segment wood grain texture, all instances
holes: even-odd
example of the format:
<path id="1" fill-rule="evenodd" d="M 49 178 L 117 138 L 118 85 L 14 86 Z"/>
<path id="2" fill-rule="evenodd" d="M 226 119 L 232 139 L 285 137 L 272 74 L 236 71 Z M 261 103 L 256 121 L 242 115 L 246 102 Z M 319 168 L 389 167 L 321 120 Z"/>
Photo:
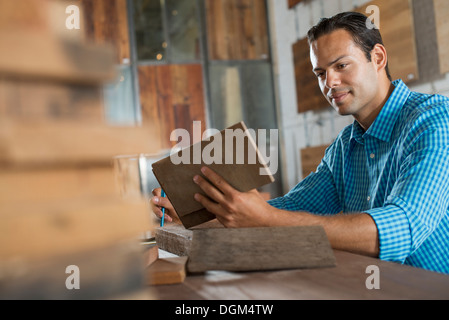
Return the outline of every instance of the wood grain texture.
<path id="1" fill-rule="evenodd" d="M 37 122 L 33 121 L 9 121 L 0 119 L 0 163 L 4 165 L 21 167 L 44 166 L 66 166 L 96 164 L 110 164 L 113 156 L 124 154 L 157 153 L 160 149 L 157 140 L 148 139 L 154 135 L 153 130 L 150 126 L 134 127 L 114 127 L 106 125 L 80 123 L 72 121 Z"/>
<path id="2" fill-rule="evenodd" d="M 418 65 L 413 16 L 411 0 L 374 0 L 354 10 L 367 15 L 366 8 L 371 5 L 375 5 L 379 7 L 380 11 L 380 30 L 384 44 L 387 50 L 390 73 L 393 79 L 401 79 L 406 83 L 419 79 Z"/>
<path id="3" fill-rule="evenodd" d="M 224 272 L 218 271 L 208 272 L 203 275 L 188 276 L 183 283 L 178 285 L 154 287 L 155 293 L 159 299 L 178 300 L 224 300 L 228 299 L 237 300 L 339 300 L 380 300 L 449 299 L 449 276 L 395 263 L 335 250 L 336 267 L 328 268 L 303 269 L 259 272 Z M 367 267 L 372 265 L 379 266 L 380 284 L 380 290 L 368 290 L 365 284 L 370 274 L 366 272 Z"/>
<path id="4" fill-rule="evenodd" d="M 19 3 L 14 3 L 10 1 L 1 0 L 0 3 L 0 31 L 8 31 L 19 28 L 27 30 L 29 32 L 46 32 L 50 31 L 50 22 L 49 24 L 47 13 L 50 9 L 51 4 L 50 1 L 38 0 L 25 0 Z"/>
<path id="5" fill-rule="evenodd" d="M 186 276 L 186 264 L 188 257 L 174 257 L 170 258 L 161 258 L 157 260 L 147 268 L 147 279 L 149 285 L 163 285 L 181 283 L 185 280 Z"/>
<path id="6" fill-rule="evenodd" d="M 325 145 L 321 146 L 317 146 L 315 147 L 304 148 L 300 150 L 301 161 L 302 171 L 303 177 L 305 177 L 316 170 L 322 159 L 325 153 L 326 148 L 330 145 Z"/>
<path id="7" fill-rule="evenodd" d="M 145 200 L 129 203 L 117 196 L 101 197 L 75 197 L 69 200 L 35 201 L 20 202 L 3 204 L 0 213 L 0 239 L 3 244 L 0 248 L 0 260 L 5 261 L 23 257 L 31 261 L 47 258 L 51 258 L 70 253 L 80 253 L 86 250 L 94 250 L 122 240 L 137 238 L 144 232 L 152 229 L 152 223 L 148 216 L 149 208 Z"/>
<path id="8" fill-rule="evenodd" d="M 23 30 L 18 29 L 5 33 L 0 32 L 0 71 L 2 75 L 24 78 L 41 79 L 56 81 L 63 81 L 66 83 L 78 83 L 86 85 L 101 84 L 115 79 L 116 73 L 114 66 L 114 53 L 110 46 L 87 43 L 70 42 L 62 41 L 51 34 L 39 34 L 27 32 Z"/>
<path id="9" fill-rule="evenodd" d="M 70 85 L 59 83 L 44 81 L 31 81 L 0 78 L 0 118 L 5 118 L 21 120 L 46 121 L 55 121 L 63 119 L 84 122 L 89 122 L 93 124 L 99 124 L 104 122 L 103 93 L 103 88 L 100 86 L 92 86 Z"/>
<path id="10" fill-rule="evenodd" d="M 310 54 L 308 40 L 305 38 L 294 43 L 292 47 L 293 51 L 296 85 L 297 103 L 298 113 L 300 113 L 311 110 L 320 110 L 330 105 L 324 97 L 319 87 L 317 79 L 312 70 L 312 65 L 310 59 Z"/>
<path id="11" fill-rule="evenodd" d="M 335 259 L 329 242 L 323 228 L 319 226 L 307 226 L 305 227 L 281 227 L 259 228 L 244 228 L 232 229 L 222 228 L 198 229 L 193 231 L 192 244 L 190 248 L 187 270 L 193 273 L 211 270 L 244 271 L 326 267 L 335 266 Z"/>
<path id="12" fill-rule="evenodd" d="M 121 64 L 124 59 L 130 59 L 130 47 L 128 25 L 126 0 L 81 0 L 83 11 L 87 37 L 97 43 L 107 43 L 112 44 L 116 52 L 116 63 Z"/>
<path id="13" fill-rule="evenodd" d="M 0 169 L 0 205 L 4 205 L 7 203 L 21 203 L 32 202 L 36 203 L 63 200 L 69 200 L 74 198 L 91 197 L 100 197 L 116 196 L 119 194 L 117 186 L 115 184 L 113 169 L 111 165 L 110 166 L 90 167 L 69 167 L 29 169 L 26 170 Z"/>
<path id="14" fill-rule="evenodd" d="M 102 247 L 77 253 L 73 253 L 69 251 L 51 259 L 44 258 L 31 261 L 22 256 L 20 259 L 10 261 L 1 259 L 0 264 L 1 273 L 0 300 L 70 300 L 111 299 L 118 296 L 122 297 L 145 288 L 145 276 L 141 250 L 137 239 L 132 239 L 109 244 Z M 68 290 L 65 284 L 67 279 L 73 272 L 65 273 L 67 267 L 74 265 L 79 268 L 80 280 L 80 290 Z M 147 294 L 146 299 L 154 299 L 155 297 L 151 292 L 150 288 L 146 288 Z"/>
<path id="15" fill-rule="evenodd" d="M 162 148 L 172 148 L 177 142 L 170 141 L 170 135 L 173 130 L 179 128 L 185 129 L 190 133 L 190 137 L 193 137 L 193 121 L 201 121 L 201 132 L 205 131 L 206 125 L 204 95 L 202 70 L 202 66 L 198 64 L 193 64 L 189 65 L 179 65 L 139 66 L 138 69 L 142 118 L 143 123 L 152 123 L 159 134 L 159 138 Z"/>
<path id="16" fill-rule="evenodd" d="M 143 260 L 146 267 L 150 266 L 151 265 L 159 259 L 159 247 L 155 244 L 150 244 L 148 245 L 144 244 L 143 247 L 144 254 L 143 256 Z"/>
<path id="17" fill-rule="evenodd" d="M 434 0 L 435 15 L 438 47 L 438 52 L 440 64 L 440 73 L 443 74 L 449 72 L 449 18 L 448 20 L 449 12 L 449 2 L 442 0 Z"/>
<path id="18" fill-rule="evenodd" d="M 209 54 L 212 60 L 244 60 L 265 59 L 269 58 L 268 28 L 267 23 L 267 14 L 264 0 L 206 0 L 206 17 L 207 21 Z"/>
<path id="19" fill-rule="evenodd" d="M 155 235 L 156 241 L 160 249 L 179 256 L 188 256 L 191 245 L 193 233 L 193 230 L 207 228 L 222 228 L 224 227 L 217 219 L 212 220 L 192 228 L 193 229 L 186 229 L 183 225 L 174 223 L 168 223 L 162 227 L 157 227 L 155 230 Z"/>

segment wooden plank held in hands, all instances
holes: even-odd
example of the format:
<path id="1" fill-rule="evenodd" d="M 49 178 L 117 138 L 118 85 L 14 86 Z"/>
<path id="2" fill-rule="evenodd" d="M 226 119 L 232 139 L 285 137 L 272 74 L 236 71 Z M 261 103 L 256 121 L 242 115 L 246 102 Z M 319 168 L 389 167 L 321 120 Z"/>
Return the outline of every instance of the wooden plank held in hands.
<path id="1" fill-rule="evenodd" d="M 194 175 L 201 175 L 201 167 L 206 165 L 220 175 L 232 186 L 241 192 L 245 192 L 273 182 L 274 178 L 264 160 L 261 156 L 256 144 L 244 123 L 240 122 L 214 135 L 208 140 L 204 140 L 197 143 L 157 162 L 152 165 L 153 172 L 161 187 L 166 193 L 183 225 L 188 229 L 214 219 L 215 215 L 207 210 L 198 202 L 194 200 L 194 193 L 205 193 L 193 181 Z M 202 155 L 211 150 L 211 145 L 217 154 L 215 147 L 220 150 L 220 158 L 206 164 Z M 182 163 L 175 163 L 174 159 L 186 159 Z M 199 159 L 192 159 L 199 155 Z"/>

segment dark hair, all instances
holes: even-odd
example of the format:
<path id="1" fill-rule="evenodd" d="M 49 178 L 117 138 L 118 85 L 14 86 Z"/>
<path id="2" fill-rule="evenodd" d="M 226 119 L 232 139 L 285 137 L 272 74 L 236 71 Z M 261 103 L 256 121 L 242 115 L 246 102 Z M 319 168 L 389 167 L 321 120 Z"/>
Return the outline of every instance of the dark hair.
<path id="1" fill-rule="evenodd" d="M 367 21 L 369 18 L 362 14 L 357 12 L 343 12 L 329 18 L 322 18 L 317 25 L 313 26 L 308 32 L 307 34 L 309 45 L 320 37 L 329 34 L 334 31 L 340 29 L 344 29 L 350 33 L 356 45 L 358 45 L 365 54 L 368 60 L 371 61 L 371 53 L 375 45 L 379 44 L 383 45 L 383 41 L 380 33 L 377 27 L 368 28 Z M 388 78 L 390 81 L 392 80 L 387 63 L 385 70 Z"/>

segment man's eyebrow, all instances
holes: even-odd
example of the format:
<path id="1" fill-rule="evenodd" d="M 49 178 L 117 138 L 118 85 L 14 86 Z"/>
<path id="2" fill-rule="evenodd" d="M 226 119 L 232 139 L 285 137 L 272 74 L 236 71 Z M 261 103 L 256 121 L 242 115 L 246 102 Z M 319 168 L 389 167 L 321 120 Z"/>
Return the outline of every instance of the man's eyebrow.
<path id="1" fill-rule="evenodd" d="M 343 55 L 339 57 L 331 62 L 327 64 L 327 68 L 328 67 L 332 65 L 342 59 L 346 57 L 347 57 L 347 55 Z M 323 70 L 322 68 L 318 67 L 313 69 L 314 72 Z"/>

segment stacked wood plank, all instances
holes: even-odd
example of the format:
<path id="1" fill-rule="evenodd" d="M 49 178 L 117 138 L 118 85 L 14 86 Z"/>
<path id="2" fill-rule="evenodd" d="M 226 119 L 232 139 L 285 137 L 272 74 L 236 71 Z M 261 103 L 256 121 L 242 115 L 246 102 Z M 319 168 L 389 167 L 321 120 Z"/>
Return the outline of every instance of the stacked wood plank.
<path id="1" fill-rule="evenodd" d="M 115 184 L 112 157 L 116 155 L 157 152 L 160 146 L 153 142 L 151 124 L 144 127 L 111 127 L 103 119 L 102 85 L 114 78 L 116 52 L 109 46 L 86 43 L 83 36 L 69 36 L 65 26 L 48 19 L 56 11 L 65 15 L 59 2 L 39 0 L 24 0 L 18 3 L 7 0 L 0 0 L 0 149 L 0 299 L 98 299 L 124 296 L 145 286 L 145 263 L 139 239 L 142 233 L 152 229 L 148 202 L 144 199 L 122 200 Z M 71 277 L 78 277 L 80 288 L 72 288 L 67 284 Z M 71 272 L 69 266 L 77 266 L 79 273 Z"/>

